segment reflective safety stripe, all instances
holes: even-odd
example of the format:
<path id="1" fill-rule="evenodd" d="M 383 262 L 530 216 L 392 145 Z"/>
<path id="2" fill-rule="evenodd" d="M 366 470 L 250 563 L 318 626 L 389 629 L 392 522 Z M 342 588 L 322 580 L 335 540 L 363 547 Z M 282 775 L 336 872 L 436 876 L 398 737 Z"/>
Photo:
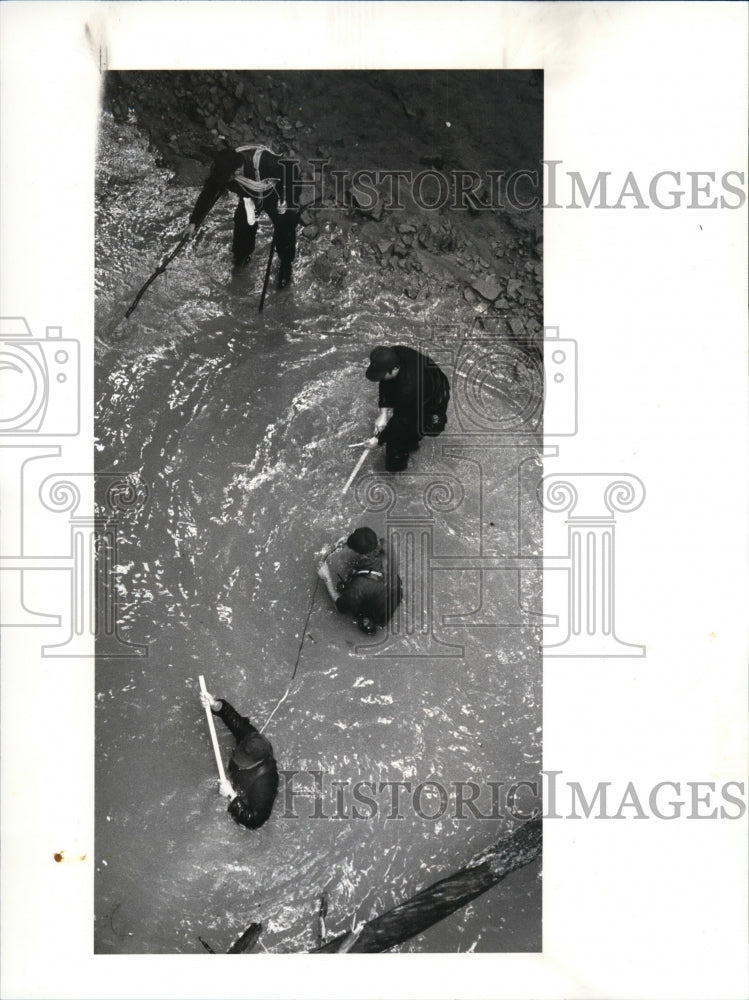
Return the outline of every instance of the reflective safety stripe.
<path id="1" fill-rule="evenodd" d="M 374 577 L 381 580 L 384 580 L 384 574 L 378 571 L 370 570 L 359 570 L 354 572 L 353 576 L 367 576 Z"/>
<path id="2" fill-rule="evenodd" d="M 275 187 L 278 182 L 274 179 L 258 181 L 236 174 L 233 179 L 242 189 L 252 195 L 263 196 Z"/>
<path id="3" fill-rule="evenodd" d="M 260 178 L 260 159 L 264 151 L 278 158 L 276 153 L 268 147 L 262 146 L 247 145 L 234 148 L 236 152 L 240 153 L 254 150 L 252 161 L 255 177 L 252 179 L 236 173 L 233 179 L 250 195 L 263 197 L 276 187 L 279 182 L 277 178 L 264 179 Z"/>

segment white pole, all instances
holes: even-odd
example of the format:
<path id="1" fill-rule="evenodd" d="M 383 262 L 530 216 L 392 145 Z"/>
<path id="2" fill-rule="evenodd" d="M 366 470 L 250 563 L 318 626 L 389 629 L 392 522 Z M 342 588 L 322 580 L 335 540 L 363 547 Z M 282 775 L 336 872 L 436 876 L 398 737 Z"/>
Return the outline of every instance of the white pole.
<path id="1" fill-rule="evenodd" d="M 208 722 L 211 739 L 216 760 L 220 781 L 227 781 L 221 757 L 214 723 L 213 714 L 210 707 L 206 705 L 205 709 Z M 204 675 L 199 675 L 199 682 L 201 693 L 208 694 L 205 682 Z"/>
<path id="2" fill-rule="evenodd" d="M 345 485 L 342 491 L 341 496 L 345 495 L 364 463 L 371 449 L 367 444 L 363 453 L 359 459 L 351 475 Z"/>

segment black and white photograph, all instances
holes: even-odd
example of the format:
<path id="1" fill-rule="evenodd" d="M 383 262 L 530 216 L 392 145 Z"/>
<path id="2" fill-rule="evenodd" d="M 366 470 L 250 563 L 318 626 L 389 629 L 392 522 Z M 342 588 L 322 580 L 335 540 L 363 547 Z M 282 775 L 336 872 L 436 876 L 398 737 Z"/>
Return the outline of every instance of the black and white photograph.
<path id="1" fill-rule="evenodd" d="M 293 1000 L 747 1000 L 747 931 L 747 509 L 748 7 L 732 2 L 465 2 L 254 0 L 12 2 L 0 3 L 0 991 L 9 1000 L 215 1000 L 230 993 Z"/>
<path id="2" fill-rule="evenodd" d="M 541 461 L 543 396 L 542 71 L 111 72 L 105 82 L 97 155 L 95 425 L 97 508 L 109 523 L 110 586 L 99 594 L 113 628 L 96 639 L 96 950 L 100 953 L 237 951 L 539 951 L 541 947 Z"/>

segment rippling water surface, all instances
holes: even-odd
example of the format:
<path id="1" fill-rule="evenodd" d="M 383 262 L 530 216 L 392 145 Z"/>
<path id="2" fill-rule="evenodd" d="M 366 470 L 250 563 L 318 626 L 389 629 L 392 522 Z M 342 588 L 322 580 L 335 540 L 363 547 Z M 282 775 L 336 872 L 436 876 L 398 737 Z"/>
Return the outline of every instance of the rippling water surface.
<path id="1" fill-rule="evenodd" d="M 326 218 L 314 243 L 301 238 L 293 285 L 281 294 L 272 287 L 262 315 L 257 310 L 270 232 L 261 219 L 257 253 L 247 270 L 232 272 L 229 251 L 233 205 L 219 202 L 194 242 L 151 287 L 130 319 L 117 324 L 138 288 L 177 240 L 197 191 L 176 186 L 155 163 L 135 125 L 117 125 L 103 118 L 98 168 L 96 436 L 97 472 L 137 473 L 149 491 L 145 504 L 120 520 L 118 606 L 123 637 L 149 646 L 146 659 L 100 660 L 97 666 L 97 781 L 96 949 L 100 952 L 202 952 L 198 934 L 224 951 L 251 921 L 263 922 L 262 946 L 273 952 L 305 951 L 314 946 L 313 919 L 319 892 L 328 890 L 331 931 L 381 912 L 462 864 L 508 829 L 504 820 L 422 818 L 409 805 L 402 819 L 387 819 L 389 795 L 375 819 L 336 818 L 335 781 L 505 781 L 535 777 L 540 766 L 540 660 L 537 628 L 442 628 L 443 641 L 464 647 L 464 656 L 390 658 L 368 653 L 349 620 L 334 614 L 322 585 L 315 594 L 294 683 L 267 730 L 281 768 L 329 774 L 316 819 L 313 777 L 298 778 L 297 818 L 287 817 L 280 797 L 270 821 L 256 833 L 234 825 L 216 791 L 215 766 L 198 693 L 197 674 L 261 726 L 289 685 L 315 588 L 315 553 L 363 520 L 384 534 L 385 513 L 362 514 L 361 490 L 339 495 L 359 452 L 346 446 L 367 436 L 375 411 L 374 389 L 362 377 L 368 351 L 379 342 L 429 343 L 435 328 L 469 323 L 472 315 L 456 289 L 434 287 L 428 299 L 409 300 L 365 248 L 378 235 L 345 217 Z M 532 864 L 401 950 L 537 950 L 540 946 L 539 868 Z M 519 503 L 533 526 L 532 503 L 497 469 L 481 510 L 467 501 L 434 522 L 435 551 L 460 555 L 479 539 L 497 555 L 519 544 L 514 535 Z M 425 440 L 412 468 L 472 483 L 476 464 L 444 454 L 440 440 Z M 475 582 L 469 572 L 443 571 L 431 614 L 445 616 L 471 604 Z M 517 595 L 513 578 L 496 582 L 497 596 L 540 609 L 540 580 L 531 576 Z M 520 406 L 532 388 L 519 364 L 497 406 Z M 417 509 L 419 479 L 400 477 L 397 489 L 407 511 L 412 486 Z M 331 278 L 330 262 L 345 269 L 345 282 Z M 368 471 L 382 472 L 382 455 L 374 455 Z M 218 732 L 226 757 L 233 741 Z M 522 544 L 540 547 L 539 532 Z"/>

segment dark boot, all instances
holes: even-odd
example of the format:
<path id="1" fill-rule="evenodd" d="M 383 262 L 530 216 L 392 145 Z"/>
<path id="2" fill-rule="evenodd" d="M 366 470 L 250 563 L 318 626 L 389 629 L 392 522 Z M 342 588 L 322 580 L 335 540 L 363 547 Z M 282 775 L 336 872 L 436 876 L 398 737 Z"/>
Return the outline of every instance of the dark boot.
<path id="1" fill-rule="evenodd" d="M 287 260 L 281 260 L 278 280 L 278 290 L 285 288 L 291 281 L 292 273 L 292 262 Z"/>
<path id="2" fill-rule="evenodd" d="M 408 465 L 410 451 L 400 446 L 389 444 L 386 447 L 386 461 L 385 465 L 386 471 L 395 472 L 404 471 Z"/>

